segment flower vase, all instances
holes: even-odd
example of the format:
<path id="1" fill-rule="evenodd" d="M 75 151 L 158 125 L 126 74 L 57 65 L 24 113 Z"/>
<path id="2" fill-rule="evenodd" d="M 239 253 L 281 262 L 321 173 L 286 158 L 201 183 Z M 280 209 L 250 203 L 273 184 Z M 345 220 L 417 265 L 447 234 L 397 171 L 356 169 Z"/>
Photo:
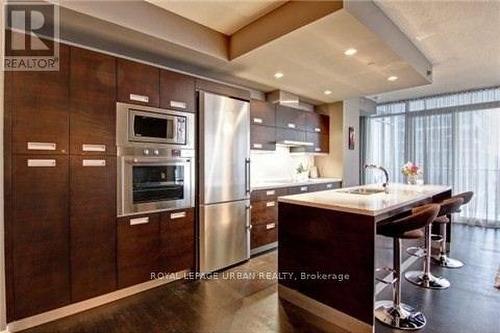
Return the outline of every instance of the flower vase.
<path id="1" fill-rule="evenodd" d="M 416 175 L 408 175 L 407 178 L 407 183 L 410 185 L 416 185 L 418 182 L 418 176 Z"/>

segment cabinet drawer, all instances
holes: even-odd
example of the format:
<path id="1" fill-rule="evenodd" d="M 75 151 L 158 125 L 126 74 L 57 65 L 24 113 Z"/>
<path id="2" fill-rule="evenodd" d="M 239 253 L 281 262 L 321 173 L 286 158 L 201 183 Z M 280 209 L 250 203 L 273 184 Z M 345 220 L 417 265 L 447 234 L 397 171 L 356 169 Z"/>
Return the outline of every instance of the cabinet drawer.
<path id="1" fill-rule="evenodd" d="M 190 270 L 194 268 L 195 233 L 194 218 L 194 208 L 177 210 L 161 213 L 160 229 L 161 237 L 161 262 L 162 270 L 168 272 L 176 272 L 187 269 Z"/>
<path id="2" fill-rule="evenodd" d="M 256 201 L 266 201 L 275 200 L 280 196 L 287 195 L 287 188 L 274 188 L 276 189 L 271 189 L 255 190 L 251 192 L 251 202 L 252 206 Z"/>
<path id="3" fill-rule="evenodd" d="M 273 104 L 258 100 L 251 100 L 250 106 L 251 122 L 252 125 L 261 125 L 274 127 L 276 122 L 275 115 L 275 108 Z"/>
<path id="4" fill-rule="evenodd" d="M 340 187 L 340 183 L 338 182 L 331 182 L 333 183 L 329 183 L 315 184 L 310 186 L 310 191 L 319 191 L 330 190 L 335 189 Z"/>
<path id="5" fill-rule="evenodd" d="M 251 129 L 250 133 L 251 139 L 251 147 L 249 147 L 253 150 L 276 150 L 276 129 L 273 127 L 262 126 L 256 125 L 251 125 Z"/>
<path id="6" fill-rule="evenodd" d="M 160 75 L 160 107 L 164 108 L 184 111 L 195 112 L 195 78 L 182 74 L 165 70 L 161 70 Z"/>
<path id="7" fill-rule="evenodd" d="M 145 215 L 140 215 L 118 218 L 117 229 L 117 253 L 118 275 L 118 286 L 121 288 L 151 280 L 151 273 L 160 271 L 160 252 L 161 248 L 160 235 L 160 218 L 159 214 L 147 214 Z"/>
<path id="8" fill-rule="evenodd" d="M 257 225 L 252 227 L 251 232 L 251 249 L 257 248 L 277 241 L 278 239 L 278 223 L 267 223 L 269 224 Z"/>
<path id="9" fill-rule="evenodd" d="M 118 100 L 122 102 L 127 103 L 146 105 L 155 107 L 159 107 L 159 93 L 160 71 L 158 68 L 151 66 L 123 59 L 117 59 L 117 84 Z"/>
<path id="10" fill-rule="evenodd" d="M 269 200 L 252 202 L 251 219 L 251 225 L 257 225 L 270 223 L 277 222 L 278 218 L 278 204 L 277 199 L 273 199 Z"/>
<path id="11" fill-rule="evenodd" d="M 278 105 L 276 108 L 276 127 L 299 130 L 305 130 L 305 112 L 303 111 L 284 106 Z"/>
<path id="12" fill-rule="evenodd" d="M 320 114 L 313 112 L 307 112 L 306 115 L 306 131 L 316 133 L 327 135 L 329 134 L 329 116 Z"/>
<path id="13" fill-rule="evenodd" d="M 314 186 L 312 185 L 304 185 L 300 186 L 288 187 L 288 194 L 291 195 L 295 194 L 306 193 L 311 191 L 311 186 Z"/>

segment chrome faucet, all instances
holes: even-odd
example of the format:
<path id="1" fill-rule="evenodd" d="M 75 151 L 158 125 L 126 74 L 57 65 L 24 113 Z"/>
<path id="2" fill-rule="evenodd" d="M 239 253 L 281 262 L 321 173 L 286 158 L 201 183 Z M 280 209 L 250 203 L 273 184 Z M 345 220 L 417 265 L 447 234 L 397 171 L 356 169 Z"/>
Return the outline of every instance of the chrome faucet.
<path id="1" fill-rule="evenodd" d="M 363 167 L 366 169 L 372 168 L 377 169 L 378 169 L 384 172 L 385 177 L 385 181 L 382 185 L 384 188 L 385 193 L 386 193 L 390 192 L 388 190 L 389 176 L 388 172 L 384 167 L 375 165 L 373 164 L 367 164 Z"/>

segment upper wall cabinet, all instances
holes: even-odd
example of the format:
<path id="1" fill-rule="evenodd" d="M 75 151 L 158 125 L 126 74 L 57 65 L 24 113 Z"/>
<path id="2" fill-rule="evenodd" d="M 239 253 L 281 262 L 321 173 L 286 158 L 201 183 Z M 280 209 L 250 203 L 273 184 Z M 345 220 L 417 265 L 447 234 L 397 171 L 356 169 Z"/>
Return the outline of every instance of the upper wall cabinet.
<path id="1" fill-rule="evenodd" d="M 144 64 L 123 59 L 117 59 L 117 82 L 118 100 L 121 102 L 145 105 L 155 107 L 159 107 L 160 82 L 160 69 Z"/>
<path id="2" fill-rule="evenodd" d="M 328 135 L 329 133 L 329 116 L 320 114 L 313 112 L 306 112 L 306 131 L 310 132 L 319 133 L 324 135 Z"/>
<path id="3" fill-rule="evenodd" d="M 168 109 L 195 112 L 195 79 L 192 77 L 178 73 L 166 70 L 160 70 L 160 107 Z"/>
<path id="4" fill-rule="evenodd" d="M 67 154 L 69 143 L 69 91 L 68 87 L 69 73 L 69 47 L 61 44 L 59 50 L 60 66 L 59 71 L 46 71 L 6 72 L 6 116 L 11 117 L 12 125 L 12 147 L 13 153 L 28 154 Z"/>
<path id="5" fill-rule="evenodd" d="M 276 126 L 276 115 L 275 108 L 273 104 L 258 100 L 251 100 L 250 106 L 251 120 L 251 124 L 253 125 Z"/>
<path id="6" fill-rule="evenodd" d="M 115 155 L 115 131 L 116 125 L 115 121 L 116 109 L 115 105 L 116 87 L 116 65 L 114 57 L 75 47 L 71 47 L 70 106 L 70 154 L 104 154 Z"/>
<path id="7" fill-rule="evenodd" d="M 305 130 L 305 126 L 306 120 L 305 114 L 306 112 L 296 109 L 280 105 L 277 105 L 276 110 L 276 126 L 281 128 L 285 128 L 299 130 Z"/>

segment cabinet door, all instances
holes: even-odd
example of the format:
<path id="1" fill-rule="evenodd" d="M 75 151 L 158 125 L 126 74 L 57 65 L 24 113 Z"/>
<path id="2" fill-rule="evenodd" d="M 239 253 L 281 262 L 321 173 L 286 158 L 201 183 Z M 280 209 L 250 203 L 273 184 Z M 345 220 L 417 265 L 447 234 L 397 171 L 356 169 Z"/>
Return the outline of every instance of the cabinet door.
<path id="1" fill-rule="evenodd" d="M 111 56 L 71 46 L 70 110 L 70 154 L 103 154 L 114 155 L 116 151 L 115 147 L 116 111 L 115 101 L 116 89 L 116 67 L 115 58 Z"/>
<path id="2" fill-rule="evenodd" d="M 118 100 L 122 102 L 136 104 L 146 105 L 155 107 L 159 107 L 159 93 L 160 71 L 159 69 L 151 66 L 123 59 L 117 59 L 117 82 Z"/>
<path id="3" fill-rule="evenodd" d="M 328 153 L 329 151 L 329 136 L 320 133 L 306 132 L 306 141 L 308 142 L 312 142 L 314 146 L 310 146 L 306 147 L 306 151 L 308 152 L 323 153 Z"/>
<path id="4" fill-rule="evenodd" d="M 269 150 L 271 151 L 276 150 L 276 128 L 274 127 L 263 126 L 255 125 L 251 125 L 250 132 L 251 144 L 250 148 L 253 150 Z"/>
<path id="5" fill-rule="evenodd" d="M 261 125 L 274 127 L 276 125 L 275 112 L 275 107 L 273 104 L 258 100 L 251 100 L 250 104 L 251 124 L 254 125 Z"/>
<path id="6" fill-rule="evenodd" d="M 276 108 L 276 126 L 278 127 L 299 130 L 305 130 L 305 113 L 307 112 L 279 105 Z"/>
<path id="7" fill-rule="evenodd" d="M 306 132 L 299 130 L 280 128 L 276 128 L 276 139 L 278 142 L 289 141 L 295 141 L 302 142 L 306 141 Z"/>
<path id="8" fill-rule="evenodd" d="M 276 199 L 272 200 L 260 201 L 251 201 L 251 222 L 252 226 L 271 223 L 278 221 L 278 203 Z"/>
<path id="9" fill-rule="evenodd" d="M 329 134 L 329 117 L 328 115 L 324 115 L 313 112 L 307 112 L 306 115 L 306 131 L 310 132 L 319 133 L 327 135 Z"/>
<path id="10" fill-rule="evenodd" d="M 296 186 L 288 188 L 288 194 L 290 195 L 304 193 L 310 192 L 310 186 L 306 185 L 302 185 L 304 186 Z"/>
<path id="11" fill-rule="evenodd" d="M 160 231 L 159 214 L 148 214 L 118 218 L 117 229 L 117 253 L 118 275 L 118 286 L 121 288 L 151 280 L 151 274 L 160 271 Z"/>
<path id="12" fill-rule="evenodd" d="M 52 155 L 34 157 L 17 155 L 13 157 L 12 173 L 13 199 L 11 230 L 14 300 L 14 315 L 16 320 L 66 305 L 70 302 L 69 238 L 68 198 L 69 194 L 69 175 L 68 156 Z"/>
<path id="13" fill-rule="evenodd" d="M 5 85 L 8 90 L 9 102 L 6 106 L 12 118 L 12 141 L 14 153 L 47 154 L 68 154 L 69 141 L 69 47 L 60 43 L 59 47 L 60 67 L 58 71 L 19 71 L 7 73 Z"/>
<path id="14" fill-rule="evenodd" d="M 116 289 L 116 157 L 90 156 L 71 156 L 70 167 L 70 201 L 71 279 L 72 303 L 110 292 Z"/>
<path id="15" fill-rule="evenodd" d="M 165 70 L 161 70 L 160 75 L 160 107 L 164 108 L 184 111 L 195 112 L 195 78 L 182 74 Z"/>
<path id="16" fill-rule="evenodd" d="M 251 233 L 251 249 L 253 249 L 278 241 L 278 225 L 275 221 L 274 222 L 261 225 L 252 226 Z"/>
<path id="17" fill-rule="evenodd" d="M 194 257 L 195 243 L 194 208 L 189 209 L 177 210 L 162 213 L 160 225 L 162 245 L 162 270 L 169 272 L 178 272 L 184 270 L 190 270 L 194 269 Z"/>

